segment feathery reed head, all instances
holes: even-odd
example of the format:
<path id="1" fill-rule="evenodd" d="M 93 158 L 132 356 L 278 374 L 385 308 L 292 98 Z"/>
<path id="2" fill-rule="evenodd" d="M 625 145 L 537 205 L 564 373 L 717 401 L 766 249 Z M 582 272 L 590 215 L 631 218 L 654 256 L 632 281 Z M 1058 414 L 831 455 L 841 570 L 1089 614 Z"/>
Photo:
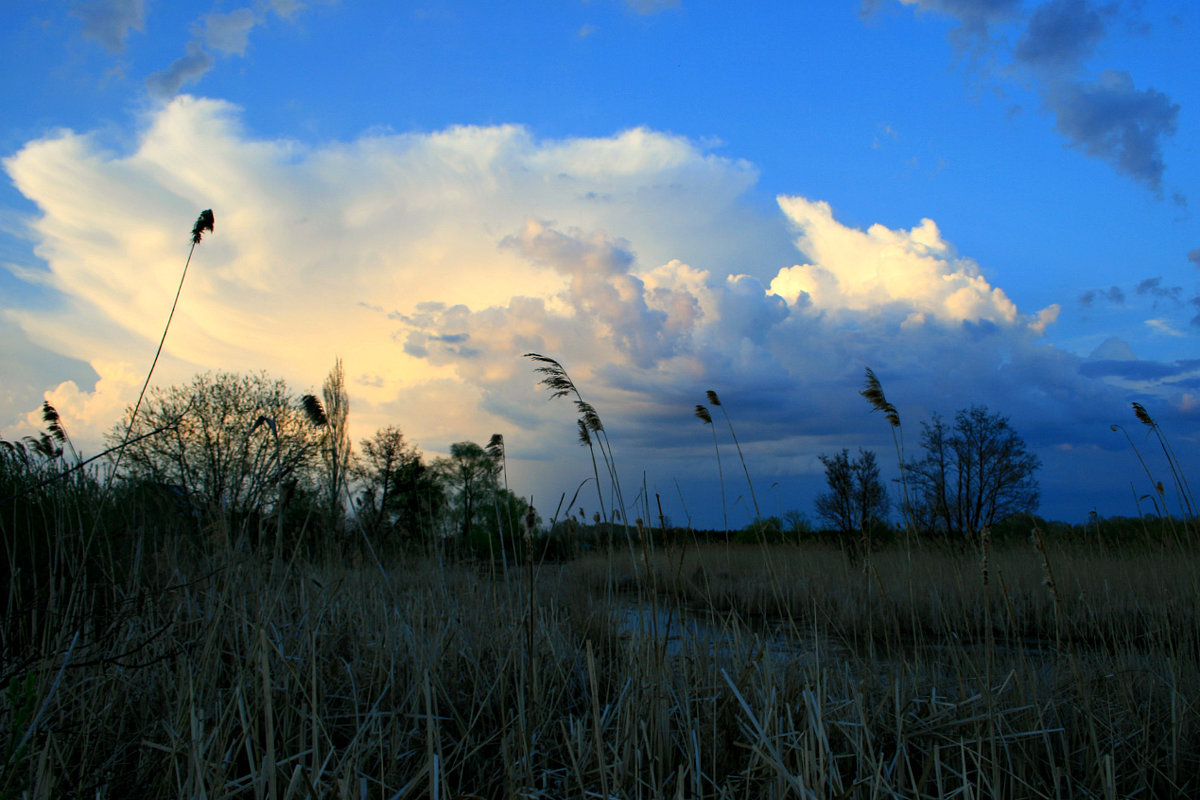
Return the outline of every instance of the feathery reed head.
<path id="1" fill-rule="evenodd" d="M 576 404 L 580 414 L 580 418 L 590 431 L 595 432 L 600 432 L 604 431 L 604 426 L 598 414 L 595 409 L 591 404 L 581 400 L 577 400 Z"/>
<path id="2" fill-rule="evenodd" d="M 555 359 L 535 353 L 527 353 L 523 356 L 543 365 L 534 369 L 545 377 L 539 382 L 551 390 L 551 399 L 574 393 L 578 396 L 578 391 L 566 372 L 565 368 Z"/>
<path id="3" fill-rule="evenodd" d="M 57 411 L 48 401 L 44 401 L 42 408 L 42 417 L 48 431 L 52 438 L 60 443 L 66 443 L 68 437 L 64 428 L 61 423 L 60 417 Z"/>
<path id="4" fill-rule="evenodd" d="M 505 455 L 504 436 L 499 433 L 494 433 L 490 438 L 485 450 L 489 457 L 498 464 L 504 461 Z"/>
<path id="5" fill-rule="evenodd" d="M 214 232 L 214 216 L 211 209 L 207 209 L 201 212 L 194 225 L 191 236 L 193 245 L 199 244 L 205 231 Z"/>
<path id="6" fill-rule="evenodd" d="M 315 395 L 307 394 L 302 397 L 301 402 L 303 409 L 314 426 L 322 427 L 328 424 L 328 417 L 324 408 L 320 400 Z"/>
<path id="7" fill-rule="evenodd" d="M 714 390 L 707 390 L 706 393 L 707 398 L 710 404 L 714 406 L 721 406 L 721 402 L 717 394 Z"/>
<path id="8" fill-rule="evenodd" d="M 63 452 L 62 448 L 56 445 L 54 440 L 47 432 L 42 432 L 39 437 L 28 436 L 23 437 L 23 441 L 30 450 L 47 459 L 51 460 L 56 459 L 62 456 Z"/>
<path id="9" fill-rule="evenodd" d="M 695 406 L 695 416 L 700 419 L 706 424 L 712 424 L 712 418 L 708 409 L 704 406 L 699 404 Z"/>
<path id="10" fill-rule="evenodd" d="M 865 369 L 866 379 L 860 395 L 867 399 L 875 411 L 883 412 L 889 423 L 894 427 L 900 427 L 900 421 L 897 409 L 886 399 L 880 382 L 870 367 Z"/>
<path id="11" fill-rule="evenodd" d="M 1131 405 L 1138 420 L 1148 427 L 1152 428 L 1156 428 L 1156 423 L 1143 406 L 1140 403 L 1134 402 Z"/>
<path id="12" fill-rule="evenodd" d="M 578 437 L 581 446 L 592 446 L 592 441 L 589 429 L 584 419 L 581 417 L 577 419 Z"/>

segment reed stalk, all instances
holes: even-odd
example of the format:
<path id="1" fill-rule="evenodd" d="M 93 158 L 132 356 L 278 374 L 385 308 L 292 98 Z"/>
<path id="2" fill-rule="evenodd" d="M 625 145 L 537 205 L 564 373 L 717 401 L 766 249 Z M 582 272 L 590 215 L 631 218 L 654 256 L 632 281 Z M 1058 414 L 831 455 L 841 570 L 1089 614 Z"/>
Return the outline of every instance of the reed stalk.
<path id="1" fill-rule="evenodd" d="M 194 251 L 206 232 L 212 233 L 214 229 L 214 216 L 212 210 L 210 209 L 201 212 L 195 223 L 191 232 L 191 244 L 172 305 L 153 359 L 132 411 L 121 443 L 116 449 L 117 457 L 109 478 L 117 474 L 124 449 L 129 443 L 130 436 L 146 392 L 161 354 L 182 290 Z"/>

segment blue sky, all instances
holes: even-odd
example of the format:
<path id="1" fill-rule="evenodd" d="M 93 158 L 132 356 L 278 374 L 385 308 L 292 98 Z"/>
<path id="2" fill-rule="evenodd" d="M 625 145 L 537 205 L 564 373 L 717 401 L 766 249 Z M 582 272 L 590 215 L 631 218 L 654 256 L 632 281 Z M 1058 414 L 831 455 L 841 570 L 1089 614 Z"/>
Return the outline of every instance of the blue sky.
<path id="1" fill-rule="evenodd" d="M 1063 519 L 1132 513 L 1150 485 L 1114 422 L 1145 442 L 1128 404 L 1141 401 L 1160 422 L 1195 476 L 1200 425 L 1200 117 L 1200 10 L 1185 0 L 1098 3 L 1087 0 L 875 0 L 835 3 L 573 0 L 539 3 L 214 2 L 182 5 L 144 0 L 40 1 L 1 10 L 0 237 L 0 435 L 30 434 L 30 413 L 48 396 L 90 451 L 136 393 L 162 329 L 195 215 L 213 207 L 217 230 L 198 250 L 157 376 L 168 384 L 208 369 L 265 370 L 308 392 L 340 355 L 347 363 L 356 436 L 396 423 L 431 456 L 455 441 L 506 434 L 512 482 L 544 510 L 591 472 L 568 405 L 547 402 L 521 353 L 533 350 L 561 358 L 607 423 L 628 482 L 661 494 L 672 518 L 711 524 L 720 517 L 711 434 L 690 413 L 714 389 L 731 412 L 765 506 L 811 512 L 824 453 L 870 446 L 894 477 L 891 434 L 858 396 L 865 366 L 878 372 L 915 448 L 920 421 L 980 402 L 1008 416 L 1042 459 L 1043 513 Z"/>

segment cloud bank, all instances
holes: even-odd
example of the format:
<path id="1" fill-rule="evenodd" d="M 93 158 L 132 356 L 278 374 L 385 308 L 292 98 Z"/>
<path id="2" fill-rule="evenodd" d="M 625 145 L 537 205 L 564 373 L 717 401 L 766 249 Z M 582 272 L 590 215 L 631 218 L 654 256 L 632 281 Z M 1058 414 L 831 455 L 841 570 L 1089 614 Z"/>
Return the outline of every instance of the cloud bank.
<path id="1" fill-rule="evenodd" d="M 179 277 L 192 221 L 203 207 L 215 210 L 216 230 L 197 250 L 156 378 L 162 383 L 183 382 L 202 369 L 267 370 L 305 392 L 318 385 L 337 355 L 346 360 L 356 437 L 393 422 L 429 451 L 501 431 L 538 497 L 556 496 L 572 469 L 589 470 L 574 443 L 570 406 L 547 402 L 522 354 L 537 351 L 560 359 L 605 419 L 628 469 L 667 481 L 708 481 L 710 436 L 690 415 L 714 388 L 737 418 L 740 437 L 758 471 L 798 481 L 817 479 L 819 453 L 860 445 L 891 447 L 885 426 L 856 395 L 866 366 L 873 367 L 916 435 L 917 419 L 982 401 L 1005 413 L 1039 449 L 1067 448 L 1087 459 L 1118 446 L 1106 429 L 1132 390 L 1168 409 L 1186 406 L 1183 383 L 1198 375 L 1194 363 L 1155 369 L 1111 360 L 1086 363 L 1044 343 L 1059 308 L 1019 309 L 977 262 L 959 254 L 931 219 L 906 229 L 846 227 L 825 202 L 782 195 L 773 214 L 749 202 L 758 176 L 751 164 L 711 154 L 690 140 L 640 128 L 601 138 L 541 140 L 520 126 L 456 127 L 427 134 L 373 135 L 318 146 L 254 138 L 241 127 L 237 107 L 182 95 L 148 116 L 136 147 L 125 153 L 106 152 L 91 135 L 68 132 L 30 143 L 4 164 L 14 183 L 40 210 L 29 231 L 45 270 L 26 275 L 58 293 L 52 309 L 5 309 L 6 319 L 45 349 L 87 361 L 100 378 L 93 388 L 42 376 L 50 397 L 77 437 L 97 437 L 135 397 Z M 32 409 L 6 409 L 10 424 Z"/>

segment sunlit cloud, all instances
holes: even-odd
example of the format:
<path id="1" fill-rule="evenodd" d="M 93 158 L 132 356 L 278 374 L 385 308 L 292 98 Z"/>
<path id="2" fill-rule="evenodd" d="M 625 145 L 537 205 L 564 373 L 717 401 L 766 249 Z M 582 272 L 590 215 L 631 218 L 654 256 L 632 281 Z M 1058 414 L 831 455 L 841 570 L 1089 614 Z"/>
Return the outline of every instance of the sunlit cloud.
<path id="1" fill-rule="evenodd" d="M 837 223 L 828 204 L 791 196 L 779 199 L 780 207 L 800 232 L 796 245 L 815 262 L 782 270 L 771 284 L 771 291 L 794 302 L 804 295 L 818 308 L 841 309 L 860 311 L 890 306 L 904 309 L 907 314 L 953 322 L 978 321 L 1011 324 L 1017 321 L 1017 308 L 1001 289 L 991 286 L 973 261 L 958 257 L 931 219 L 908 231 L 896 231 L 877 224 L 862 232 Z"/>

